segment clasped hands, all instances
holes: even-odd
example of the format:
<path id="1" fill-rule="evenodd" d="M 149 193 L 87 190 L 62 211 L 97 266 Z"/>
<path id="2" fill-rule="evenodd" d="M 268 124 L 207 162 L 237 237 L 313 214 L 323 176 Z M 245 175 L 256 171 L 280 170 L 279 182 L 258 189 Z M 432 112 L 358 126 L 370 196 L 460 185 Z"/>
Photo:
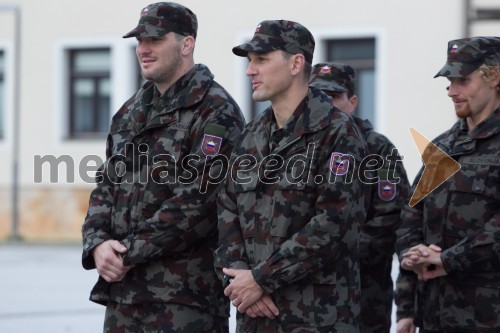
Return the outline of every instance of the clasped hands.
<path id="1" fill-rule="evenodd" d="M 256 283 L 250 270 L 223 268 L 223 273 L 233 279 L 225 289 L 224 294 L 228 297 L 239 312 L 244 313 L 253 318 L 260 317 L 266 317 L 272 319 L 279 315 L 279 311 L 277 307 L 274 303 L 270 295 L 266 293 L 260 285 Z"/>
<path id="2" fill-rule="evenodd" d="M 432 244 L 428 246 L 420 244 L 409 249 L 403 256 L 401 263 L 401 268 L 414 271 L 417 275 L 419 280 L 425 281 L 442 276 L 447 275 L 442 263 L 441 256 L 442 249 L 438 246 Z"/>
<path id="3" fill-rule="evenodd" d="M 117 240 L 108 240 L 96 246 L 92 252 L 98 273 L 102 277 L 109 283 L 121 281 L 133 266 L 133 265 L 128 266 L 124 265 L 122 257 L 129 250 Z"/>

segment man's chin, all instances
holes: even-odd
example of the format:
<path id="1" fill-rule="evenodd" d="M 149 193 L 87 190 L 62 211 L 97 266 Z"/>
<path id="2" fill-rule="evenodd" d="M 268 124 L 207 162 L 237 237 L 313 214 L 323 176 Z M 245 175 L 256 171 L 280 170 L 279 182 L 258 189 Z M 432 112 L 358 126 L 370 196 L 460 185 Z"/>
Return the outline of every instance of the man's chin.
<path id="1" fill-rule="evenodd" d="M 260 94 L 254 92 L 252 95 L 252 99 L 256 102 L 263 102 L 269 100 L 269 98 L 267 98 L 264 96 L 263 96 Z"/>
<path id="2" fill-rule="evenodd" d="M 455 109 L 456 115 L 457 117 L 461 119 L 464 119 L 468 117 L 469 115 L 470 114 L 461 108 L 457 108 Z"/>

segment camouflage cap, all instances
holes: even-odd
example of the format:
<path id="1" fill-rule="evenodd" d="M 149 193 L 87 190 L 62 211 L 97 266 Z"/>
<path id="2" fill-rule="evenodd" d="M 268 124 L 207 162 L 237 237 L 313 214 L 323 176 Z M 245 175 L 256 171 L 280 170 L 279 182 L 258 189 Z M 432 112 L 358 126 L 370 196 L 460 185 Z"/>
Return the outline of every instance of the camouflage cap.
<path id="1" fill-rule="evenodd" d="M 481 66 L 482 64 L 496 66 L 500 66 L 500 37 L 471 37 L 473 38 L 468 38 L 453 40 L 448 43 L 447 56 L 447 61 L 444 66 L 434 77 L 444 76 L 445 77 L 465 77 Z"/>
<path id="2" fill-rule="evenodd" d="M 352 96 L 355 92 L 355 88 L 356 72 L 352 67 L 344 63 L 332 62 L 327 63 L 319 63 L 313 66 L 309 83 L 309 85 L 320 89 L 326 91 L 338 92 L 339 93 L 347 92 Z"/>
<path id="3" fill-rule="evenodd" d="M 314 37 L 307 28 L 296 22 L 285 20 L 267 20 L 258 24 L 253 37 L 249 43 L 243 44 L 235 47 L 231 50 L 235 55 L 245 57 L 247 56 L 248 52 L 260 52 L 264 53 L 278 50 L 282 50 L 291 54 L 303 54 L 307 63 L 312 64 L 313 55 L 315 44 Z"/>
<path id="4" fill-rule="evenodd" d="M 192 36 L 196 38 L 198 25 L 196 15 L 189 9 L 179 4 L 171 2 L 160 2 L 156 3 L 153 3 L 142 9 L 137 27 L 122 37 L 124 38 L 137 37 L 160 37 L 170 32 L 174 32 L 184 36 Z"/>

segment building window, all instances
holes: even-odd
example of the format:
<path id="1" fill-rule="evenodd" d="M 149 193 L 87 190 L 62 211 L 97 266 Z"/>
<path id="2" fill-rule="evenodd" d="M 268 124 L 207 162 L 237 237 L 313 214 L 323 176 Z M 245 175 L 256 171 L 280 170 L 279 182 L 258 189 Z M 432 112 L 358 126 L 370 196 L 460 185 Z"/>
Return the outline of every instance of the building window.
<path id="1" fill-rule="evenodd" d="M 70 137 L 74 138 L 93 137 L 100 134 L 104 136 L 109 129 L 110 121 L 110 79 L 111 57 L 110 48 L 100 48 L 98 49 L 74 49 L 69 51 L 70 80 L 69 89 L 70 115 L 69 119 Z"/>
<path id="2" fill-rule="evenodd" d="M 5 62 L 4 51 L 0 51 L 0 139 L 4 139 L 4 128 L 5 106 L 5 81 L 4 77 L 5 69 Z"/>
<path id="3" fill-rule="evenodd" d="M 375 38 L 358 38 L 356 39 L 337 39 L 327 40 L 326 55 L 326 61 L 331 62 L 339 62 L 346 63 L 353 67 L 357 73 L 356 84 L 356 94 L 358 97 L 358 105 L 355 111 L 355 115 L 361 118 L 370 120 L 373 123 L 375 123 Z"/>

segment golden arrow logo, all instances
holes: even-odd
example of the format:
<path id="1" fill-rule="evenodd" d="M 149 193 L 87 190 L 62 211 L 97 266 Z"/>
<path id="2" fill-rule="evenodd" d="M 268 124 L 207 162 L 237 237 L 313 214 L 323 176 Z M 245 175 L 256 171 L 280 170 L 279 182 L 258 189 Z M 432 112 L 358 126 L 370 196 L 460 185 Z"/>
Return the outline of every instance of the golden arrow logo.
<path id="1" fill-rule="evenodd" d="M 424 166 L 424 170 L 418 182 L 414 192 L 409 202 L 409 206 L 412 207 L 423 199 L 454 174 L 461 168 L 460 164 L 444 152 L 438 147 L 413 128 L 410 128 L 410 132 L 417 147 L 421 155 Z"/>

